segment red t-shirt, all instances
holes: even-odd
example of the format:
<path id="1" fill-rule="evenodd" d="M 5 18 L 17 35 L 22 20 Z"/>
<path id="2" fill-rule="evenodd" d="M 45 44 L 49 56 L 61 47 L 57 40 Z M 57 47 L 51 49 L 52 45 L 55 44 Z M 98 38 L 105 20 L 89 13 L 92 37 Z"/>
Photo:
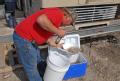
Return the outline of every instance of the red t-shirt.
<path id="1" fill-rule="evenodd" d="M 36 21 L 38 17 L 42 14 L 45 14 L 55 26 L 55 27 L 59 28 L 57 27 L 61 27 L 59 26 L 61 25 L 64 14 L 61 9 L 57 8 L 47 8 L 42 10 L 41 10 L 37 12 L 30 16 L 29 16 L 19 24 L 16 26 L 15 30 L 18 35 L 27 40 L 32 41 L 34 40 L 37 44 L 42 44 L 46 42 L 49 37 L 53 35 L 54 34 L 43 29 L 38 25 Z"/>

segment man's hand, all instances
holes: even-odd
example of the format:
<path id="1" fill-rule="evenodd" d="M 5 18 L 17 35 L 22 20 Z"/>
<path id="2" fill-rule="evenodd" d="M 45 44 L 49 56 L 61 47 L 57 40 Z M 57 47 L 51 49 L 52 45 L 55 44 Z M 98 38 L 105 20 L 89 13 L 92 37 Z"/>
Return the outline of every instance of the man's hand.
<path id="1" fill-rule="evenodd" d="M 63 44 L 56 44 L 55 41 L 56 39 L 52 37 L 48 39 L 47 42 L 50 46 L 61 48 L 63 47 Z"/>
<path id="2" fill-rule="evenodd" d="M 48 39 L 47 42 L 50 46 L 56 47 L 57 46 L 55 42 L 55 39 L 51 37 L 51 38 Z"/>
<path id="3" fill-rule="evenodd" d="M 59 29 L 59 32 L 58 30 L 57 35 L 61 37 L 65 36 L 66 32 L 65 30 Z"/>
<path id="4" fill-rule="evenodd" d="M 57 44 L 56 47 L 61 48 L 63 48 L 63 43 L 61 44 Z"/>

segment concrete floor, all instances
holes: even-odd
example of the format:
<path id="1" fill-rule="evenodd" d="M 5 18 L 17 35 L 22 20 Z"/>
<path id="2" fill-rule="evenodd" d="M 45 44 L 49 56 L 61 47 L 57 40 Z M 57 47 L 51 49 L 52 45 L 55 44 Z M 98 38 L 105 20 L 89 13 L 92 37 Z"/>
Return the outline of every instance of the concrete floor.
<path id="1" fill-rule="evenodd" d="M 0 74 L 0 81 L 28 81 L 26 77 L 24 76 L 26 76 L 23 70 L 21 69 L 17 69 L 16 71 L 7 73 L 5 74 Z"/>

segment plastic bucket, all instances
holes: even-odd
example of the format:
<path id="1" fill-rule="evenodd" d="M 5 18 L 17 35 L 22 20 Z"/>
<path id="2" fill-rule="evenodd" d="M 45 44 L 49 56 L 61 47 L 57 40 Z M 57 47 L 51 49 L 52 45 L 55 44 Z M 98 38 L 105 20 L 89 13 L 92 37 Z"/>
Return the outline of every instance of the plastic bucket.
<path id="1" fill-rule="evenodd" d="M 43 78 L 44 80 L 45 81 L 62 81 L 66 72 L 68 71 L 70 65 L 69 60 L 68 58 L 64 56 L 60 56 L 56 54 L 51 54 L 53 55 L 49 55 L 49 57 L 47 59 L 47 67 Z"/>

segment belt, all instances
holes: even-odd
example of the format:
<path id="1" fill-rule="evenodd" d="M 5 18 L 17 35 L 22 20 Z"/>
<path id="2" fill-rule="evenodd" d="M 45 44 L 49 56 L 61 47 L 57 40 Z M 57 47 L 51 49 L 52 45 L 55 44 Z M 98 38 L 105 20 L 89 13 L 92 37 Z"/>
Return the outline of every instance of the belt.
<path id="1" fill-rule="evenodd" d="M 38 47 L 38 45 L 34 40 L 31 42 L 33 46 Z"/>

